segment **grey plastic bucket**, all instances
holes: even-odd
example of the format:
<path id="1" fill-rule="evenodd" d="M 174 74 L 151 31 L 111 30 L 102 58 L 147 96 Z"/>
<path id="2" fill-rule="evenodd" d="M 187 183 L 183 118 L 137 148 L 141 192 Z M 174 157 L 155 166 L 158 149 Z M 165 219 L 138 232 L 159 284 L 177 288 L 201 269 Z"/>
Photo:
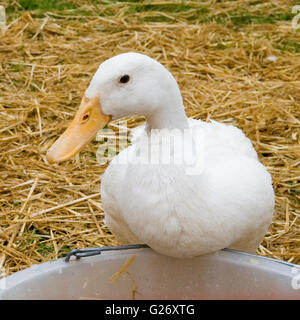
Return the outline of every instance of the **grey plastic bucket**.
<path id="1" fill-rule="evenodd" d="M 296 265 L 256 255 L 225 249 L 215 253 L 188 259 L 176 259 L 161 255 L 148 248 L 139 248 L 138 246 L 134 249 L 111 251 L 106 251 L 96 256 L 82 258 L 78 260 L 72 259 L 69 263 L 62 259 L 36 265 L 0 280 L 0 300 L 21 299 L 159 299 L 300 299 L 300 268 Z M 112 276 L 121 270 L 122 266 L 135 254 L 135 258 L 124 273 L 116 281 L 112 282 Z"/>

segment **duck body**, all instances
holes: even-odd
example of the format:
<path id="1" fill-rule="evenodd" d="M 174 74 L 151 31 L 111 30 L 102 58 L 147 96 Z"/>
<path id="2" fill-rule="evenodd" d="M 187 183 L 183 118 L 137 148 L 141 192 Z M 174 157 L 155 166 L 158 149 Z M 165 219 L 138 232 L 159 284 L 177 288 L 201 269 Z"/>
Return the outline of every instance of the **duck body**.
<path id="1" fill-rule="evenodd" d="M 274 194 L 270 175 L 262 164 L 258 161 L 256 153 L 250 141 L 238 128 L 216 122 L 206 123 L 199 120 L 189 119 L 190 130 L 196 127 L 202 134 L 204 144 L 202 150 L 203 171 L 199 174 L 193 175 L 186 175 L 186 165 L 180 164 L 132 164 L 130 160 L 137 155 L 141 148 L 149 142 L 150 136 L 145 127 L 141 128 L 133 139 L 133 144 L 128 148 L 124 150 L 111 162 L 102 178 L 101 191 L 107 225 L 121 243 L 145 243 L 158 252 L 170 256 L 182 258 L 191 257 L 216 251 L 226 247 L 249 252 L 254 252 L 262 241 L 272 219 L 274 204 Z"/>
<path id="2" fill-rule="evenodd" d="M 136 129 L 133 136 L 132 145 L 120 152 L 112 161 L 102 177 L 101 193 L 105 214 L 105 220 L 112 233 L 123 243 L 145 243 L 158 252 L 170 256 L 182 258 L 191 257 L 216 251 L 226 247 L 252 252 L 256 250 L 262 240 L 271 222 L 274 205 L 274 193 L 270 174 L 259 161 L 250 140 L 238 128 L 213 121 L 207 122 L 187 118 L 178 84 L 170 72 L 157 61 L 139 53 L 125 53 L 104 61 L 98 69 L 85 93 L 78 111 L 70 126 L 48 151 L 47 158 L 50 163 L 69 159 L 94 137 L 96 132 L 111 120 L 141 114 L 146 117 L 146 125 Z M 162 155 L 160 150 L 168 150 Z"/>

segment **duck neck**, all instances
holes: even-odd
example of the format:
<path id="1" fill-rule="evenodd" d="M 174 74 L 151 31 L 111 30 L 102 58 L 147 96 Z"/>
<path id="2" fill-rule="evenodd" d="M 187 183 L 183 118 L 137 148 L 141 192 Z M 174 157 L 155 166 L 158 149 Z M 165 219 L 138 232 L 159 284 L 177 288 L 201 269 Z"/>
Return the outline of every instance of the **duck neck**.
<path id="1" fill-rule="evenodd" d="M 168 129 L 170 130 L 175 129 L 184 130 L 188 128 L 188 119 L 185 112 L 183 104 L 176 107 L 172 106 L 171 108 L 163 107 L 149 115 L 146 116 L 147 124 L 147 131 L 151 131 L 153 129 Z"/>

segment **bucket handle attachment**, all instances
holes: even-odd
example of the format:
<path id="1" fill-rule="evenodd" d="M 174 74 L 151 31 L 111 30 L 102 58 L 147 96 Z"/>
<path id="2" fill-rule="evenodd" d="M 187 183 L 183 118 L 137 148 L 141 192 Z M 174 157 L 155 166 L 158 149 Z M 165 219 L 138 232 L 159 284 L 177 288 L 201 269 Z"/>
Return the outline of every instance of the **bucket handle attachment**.
<path id="1" fill-rule="evenodd" d="M 133 244 L 131 245 L 118 246 L 108 247 L 86 248 L 82 249 L 76 249 L 69 252 L 65 258 L 65 262 L 69 262 L 71 257 L 74 256 L 78 259 L 85 257 L 87 257 L 101 254 L 101 252 L 106 251 L 128 250 L 130 249 L 149 248 L 149 246 L 145 244 Z"/>

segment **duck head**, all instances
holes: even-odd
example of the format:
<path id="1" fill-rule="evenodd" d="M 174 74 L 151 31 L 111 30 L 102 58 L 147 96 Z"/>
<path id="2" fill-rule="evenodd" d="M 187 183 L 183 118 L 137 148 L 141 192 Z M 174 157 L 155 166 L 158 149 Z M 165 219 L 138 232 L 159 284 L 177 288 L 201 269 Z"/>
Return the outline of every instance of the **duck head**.
<path id="1" fill-rule="evenodd" d="M 127 116 L 131 116 L 140 114 L 145 116 L 149 127 L 157 129 L 167 128 L 171 129 L 175 128 L 184 129 L 187 125 L 187 121 L 179 88 L 176 81 L 172 75 L 168 70 L 155 60 L 145 55 L 134 53 L 124 53 L 111 58 L 103 62 L 98 69 L 91 81 L 89 86 L 85 92 L 80 106 L 73 120 L 67 129 L 57 141 L 52 146 L 47 153 L 47 159 L 50 163 L 63 161 L 72 157 L 96 136 L 98 130 L 102 129 L 108 122 Z"/>

